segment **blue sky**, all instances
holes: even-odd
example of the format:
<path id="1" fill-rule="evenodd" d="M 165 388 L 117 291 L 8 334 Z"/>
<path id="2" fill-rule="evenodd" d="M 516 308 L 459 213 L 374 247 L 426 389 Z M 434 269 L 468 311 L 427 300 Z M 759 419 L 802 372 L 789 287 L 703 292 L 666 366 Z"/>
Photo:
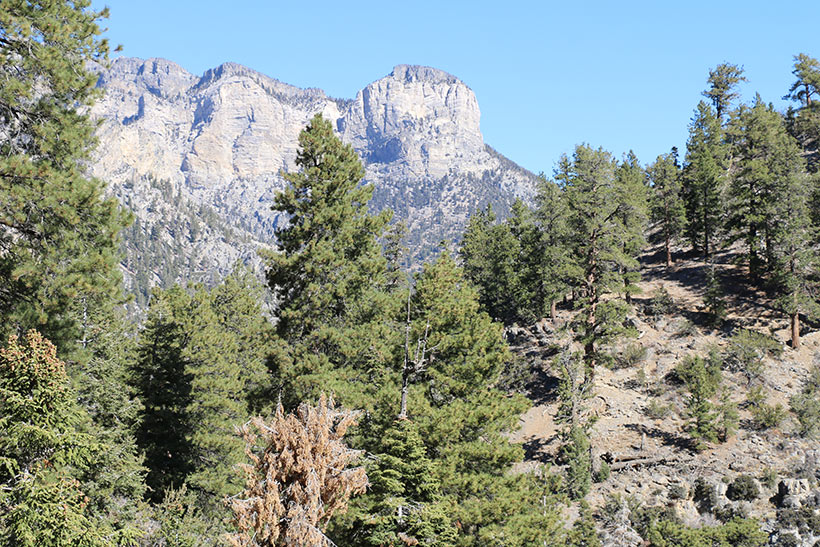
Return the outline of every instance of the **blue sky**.
<path id="1" fill-rule="evenodd" d="M 820 58 L 820 1 L 793 1 L 780 5 L 764 1 L 623 2 L 422 1 L 396 2 L 235 0 L 231 2 L 171 0 L 94 0 L 94 7 L 110 6 L 107 38 L 125 48 L 120 55 L 167 58 L 198 74 L 225 61 L 238 62 L 285 82 L 302 87 L 317 87 L 336 97 L 352 98 L 365 85 L 390 73 L 396 64 L 422 64 L 442 69 L 460 78 L 475 91 L 482 113 L 481 126 L 486 142 L 529 170 L 551 174 L 558 157 L 582 141 L 621 154 L 632 148 L 644 164 L 674 146 L 685 147 L 687 126 L 711 68 L 724 61 L 744 66 L 749 82 L 741 87 L 744 101 L 758 93 L 782 110 L 788 105 L 782 98 L 792 81 L 792 57 L 801 52 Z"/>

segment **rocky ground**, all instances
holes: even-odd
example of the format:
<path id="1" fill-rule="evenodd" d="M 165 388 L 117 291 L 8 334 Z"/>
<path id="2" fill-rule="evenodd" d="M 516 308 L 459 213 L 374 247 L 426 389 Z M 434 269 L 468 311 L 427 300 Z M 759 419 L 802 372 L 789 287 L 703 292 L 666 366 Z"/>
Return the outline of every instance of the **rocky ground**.
<path id="1" fill-rule="evenodd" d="M 630 319 L 639 335 L 631 344 L 640 345 L 643 356 L 631 364 L 609 369 L 600 367 L 596 375 L 594 396 L 589 402 L 589 412 L 597 418 L 592 430 L 593 454 L 608 462 L 612 472 L 607 480 L 594 485 L 588 498 L 611 545 L 640 544 L 625 522 L 629 508 L 613 511 L 619 504 L 626 507 L 638 500 L 644 505 L 674 509 L 683 522 L 694 527 L 717 522 L 715 515 L 748 515 L 762 520 L 772 535 L 773 545 L 812 545 L 820 538 L 820 526 L 815 518 L 814 527 L 799 518 L 783 523 L 789 509 L 812 508 L 820 505 L 820 446 L 795 434 L 796 419 L 789 414 L 778 426 L 764 430 L 755 428 L 746 400 L 748 388 L 746 376 L 725 370 L 723 384 L 740 409 L 740 426 L 735 436 L 725 443 L 712 445 L 698 452 L 686 431 L 684 388 L 670 374 L 683 357 L 689 354 L 705 355 L 709 346 L 725 347 L 732 332 L 741 326 L 774 336 L 782 345 L 782 355 L 766 359 L 761 383 L 770 404 L 789 409 L 789 398 L 801 389 L 820 351 L 820 332 L 805 328 L 802 347 L 796 352 L 788 346 L 788 319 L 774 311 L 769 298 L 761 291 L 747 290 L 741 282 L 742 267 L 737 265 L 737 251 L 720 252 L 715 261 L 725 288 L 728 315 L 722 327 L 708 327 L 703 299 L 707 266 L 701 259 L 680 253 L 673 267 L 666 269 L 660 249 L 653 248 L 642 257 L 642 294 L 635 298 L 635 313 Z M 570 310 L 561 310 L 556 321 L 544 320 L 527 328 L 515 326 L 507 331 L 516 353 L 529 361 L 535 377 L 528 392 L 535 404 L 523 417 L 514 438 L 524 444 L 529 462 L 553 462 L 560 443 L 560 426 L 553 421 L 557 408 L 557 379 L 550 366 L 556 345 L 569 343 L 562 329 L 572 314 Z M 754 501 L 730 501 L 726 495 L 728 484 L 742 474 L 750 476 L 761 493 Z M 652 317 L 642 312 L 651 297 L 663 285 L 676 305 L 673 313 Z M 707 510 L 695 489 L 698 482 L 714 490 L 713 508 Z M 646 412 L 650 403 L 666 412 Z"/>

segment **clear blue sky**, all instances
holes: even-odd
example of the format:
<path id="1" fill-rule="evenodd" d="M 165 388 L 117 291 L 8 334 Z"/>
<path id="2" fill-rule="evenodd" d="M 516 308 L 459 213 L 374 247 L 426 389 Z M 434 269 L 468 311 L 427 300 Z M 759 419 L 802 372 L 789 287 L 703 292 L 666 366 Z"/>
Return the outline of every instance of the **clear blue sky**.
<path id="1" fill-rule="evenodd" d="M 801 52 L 820 58 L 820 1 L 790 1 L 781 5 L 768 1 L 601 1 L 597 2 L 447 1 L 315 1 L 236 0 L 230 2 L 171 0 L 94 0 L 94 7 L 110 6 L 107 35 L 112 43 L 125 46 L 121 55 L 167 58 L 198 74 L 225 61 L 237 62 L 299 87 L 317 87 L 336 97 L 351 98 L 365 85 L 390 73 L 395 64 L 421 64 L 443 69 L 464 81 L 476 93 L 482 113 L 481 126 L 486 142 L 527 169 L 551 173 L 558 157 L 583 142 L 609 149 L 618 156 L 631 148 L 645 164 L 674 145 L 684 149 L 689 121 L 711 68 L 724 61 L 744 65 L 749 82 L 741 87 L 744 101 L 758 93 L 783 110 L 787 105 L 781 99 L 792 81 L 792 56 Z"/>

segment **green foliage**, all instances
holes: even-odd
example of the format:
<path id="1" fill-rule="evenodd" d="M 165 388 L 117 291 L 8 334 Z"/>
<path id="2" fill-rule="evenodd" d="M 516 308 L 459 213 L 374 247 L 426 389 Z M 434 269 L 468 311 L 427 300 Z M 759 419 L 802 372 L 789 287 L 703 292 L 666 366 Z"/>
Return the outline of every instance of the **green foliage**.
<path id="1" fill-rule="evenodd" d="M 689 128 L 689 137 L 683 171 L 683 194 L 685 203 L 687 223 L 686 233 L 691 245 L 708 257 L 716 245 L 724 209 L 722 198 L 725 184 L 725 164 L 727 160 L 728 149 L 725 143 L 720 118 L 709 105 L 702 101 L 698 105 Z"/>
<path id="2" fill-rule="evenodd" d="M 764 547 L 768 541 L 768 535 L 760 529 L 760 524 L 754 520 L 736 518 L 720 526 L 715 526 L 699 528 L 689 528 L 681 524 L 667 520 L 663 520 L 653 523 L 650 528 L 647 538 L 651 547 Z"/>
<path id="3" fill-rule="evenodd" d="M 665 405 L 659 402 L 658 398 L 652 397 L 644 410 L 644 414 L 648 417 L 653 419 L 662 420 L 671 414 L 673 410 L 672 405 Z"/>
<path id="4" fill-rule="evenodd" d="M 390 297 L 384 290 L 388 286 L 387 265 L 378 242 L 390 218 L 389 210 L 373 217 L 367 210 L 373 187 L 360 184 L 364 171 L 356 152 L 334 135 L 331 123 L 317 114 L 300 134 L 296 163 L 300 170 L 286 175 L 288 186 L 276 196 L 273 209 L 289 215 L 288 224 L 277 232 L 278 253 L 266 253 L 268 283 L 276 298 L 274 313 L 281 342 L 273 360 L 278 390 L 286 407 L 291 408 L 318 395 L 321 390 L 332 390 L 342 404 L 354 403 L 359 407 L 361 392 L 354 382 L 367 383 L 367 371 L 385 363 L 397 334 L 391 327 L 389 318 L 398 316 L 397 308 L 400 301 Z"/>
<path id="5" fill-rule="evenodd" d="M 347 523 L 339 526 L 343 535 L 345 527 L 351 537 L 346 538 L 345 544 L 368 545 L 372 546 L 411 544 L 450 546 L 455 545 L 456 529 L 449 517 L 440 491 L 441 487 L 434 470 L 434 463 L 427 457 L 426 448 L 415 424 L 407 419 L 395 421 L 380 438 L 380 451 L 368 460 L 367 473 L 370 484 L 370 495 L 358 497 L 351 502 L 351 508 L 343 518 Z M 331 531 L 330 537 L 338 537 Z"/>
<path id="6" fill-rule="evenodd" d="M 719 437 L 722 442 L 726 442 L 736 433 L 739 422 L 739 416 L 737 404 L 731 399 L 729 389 L 723 388 L 720 394 L 719 403 L 717 407 L 719 419 Z"/>
<path id="7" fill-rule="evenodd" d="M 658 156 L 654 163 L 648 167 L 647 174 L 652 183 L 651 217 L 653 221 L 659 224 L 663 233 L 666 256 L 667 266 L 671 264 L 671 245 L 680 237 L 686 224 L 686 215 L 680 169 L 677 162 L 677 150 L 672 153 Z"/>
<path id="8" fill-rule="evenodd" d="M 765 430 L 777 427 L 786 418 L 786 411 L 780 404 L 770 405 L 766 403 L 766 396 L 761 386 L 755 386 L 749 390 L 747 398 L 754 425 L 757 429 Z"/>
<path id="9" fill-rule="evenodd" d="M 729 370 L 742 372 L 746 377 L 749 385 L 760 378 L 765 371 L 764 361 L 765 357 L 776 357 L 782 354 L 783 349 L 780 343 L 770 336 L 748 329 L 737 329 L 731 336 L 725 356 L 725 364 Z"/>
<path id="10" fill-rule="evenodd" d="M 94 143 L 95 125 L 88 110 L 98 95 L 96 74 L 89 70 L 88 61 L 106 63 L 108 50 L 106 41 L 99 38 L 98 21 L 107 17 L 107 11 L 93 11 L 88 0 L 73 2 L 26 2 L 17 0 L 4 3 L 0 16 L 0 119 L 4 120 L 0 144 L 0 287 L 0 337 L 35 327 L 64 351 L 72 349 L 78 337 L 78 321 L 82 308 L 106 306 L 121 297 L 118 234 L 129 218 L 119 210 L 115 199 L 103 197 L 104 182 L 84 176 Z"/>
<path id="11" fill-rule="evenodd" d="M 790 400 L 790 405 L 798 420 L 799 426 L 799 432 L 801 436 L 813 439 L 820 437 L 820 366 L 815 365 L 813 368 L 800 393 L 793 396 Z"/>
<path id="12" fill-rule="evenodd" d="M 717 392 L 721 381 L 721 361 L 719 355 L 713 352 L 705 359 L 699 356 L 688 356 L 676 367 L 676 374 L 686 385 L 689 395 L 686 400 L 686 404 L 690 419 L 688 430 L 690 434 L 698 443 L 698 448 L 702 449 L 706 447 L 706 442 L 714 442 L 718 440 L 718 415 L 715 411 L 715 406 L 711 400 Z"/>
<path id="13" fill-rule="evenodd" d="M 714 69 L 709 71 L 708 83 L 710 88 L 701 94 L 710 100 L 715 111 L 718 119 L 722 120 L 733 100 L 740 95 L 734 90 L 739 83 L 747 81 L 743 74 L 743 68 L 729 63 L 722 63 Z"/>
<path id="14" fill-rule="evenodd" d="M 30 331 L 23 342 L 11 335 L 6 347 L 0 350 L 0 545 L 29 547 L 50 546 L 99 546 L 114 545 L 118 539 L 134 538 L 133 530 L 112 531 L 90 516 L 87 505 L 89 501 L 76 478 L 94 458 L 101 448 L 93 439 L 75 430 L 81 414 L 74 401 L 64 363 L 56 358 L 56 348 L 35 331 Z"/>
<path id="15" fill-rule="evenodd" d="M 730 191 L 732 206 L 727 226 L 732 235 L 731 241 L 743 239 L 747 252 L 750 277 L 755 280 L 761 275 L 765 257 L 765 266 L 769 271 L 775 268 L 777 237 L 784 227 L 782 215 L 779 210 L 783 200 L 788 198 L 794 184 L 798 183 L 797 175 L 805 168 L 796 142 L 787 132 L 782 118 L 771 104 L 766 105 L 758 95 L 752 106 L 741 106 L 729 127 L 737 169 L 731 179 Z"/>
<path id="16" fill-rule="evenodd" d="M 243 460 L 243 444 L 234 434 L 234 428 L 246 421 L 250 411 L 250 398 L 263 386 L 265 354 L 271 329 L 263 317 L 257 300 L 258 288 L 248 272 L 238 269 L 209 292 L 199 285 L 189 292 L 177 286 L 165 291 L 155 291 L 144 330 L 140 335 L 135 373 L 137 386 L 145 406 L 137 436 L 146 456 L 147 482 L 156 497 L 168 488 L 179 488 L 186 483 L 201 499 L 202 508 L 214 509 L 221 505 L 222 497 L 237 490 L 239 483 L 231 467 Z"/>
<path id="17" fill-rule="evenodd" d="M 760 490 L 754 478 L 748 475 L 738 475 L 728 486 L 726 494 L 727 498 L 733 501 L 737 501 L 741 500 L 746 501 L 753 501 L 760 496 Z"/>
<path id="18" fill-rule="evenodd" d="M 671 314 L 675 308 L 675 304 L 674 300 L 664 286 L 661 286 L 654 292 L 646 309 L 646 313 L 651 316 L 661 316 Z"/>
<path id="19" fill-rule="evenodd" d="M 639 343 L 630 343 L 615 356 L 615 363 L 618 368 L 627 368 L 635 366 L 644 361 L 647 355 L 647 348 Z"/>
<path id="20" fill-rule="evenodd" d="M 554 277 L 560 274 L 546 256 L 554 251 L 545 242 L 545 233 L 541 231 L 531 210 L 522 201 L 518 200 L 513 204 L 509 218 L 503 222 L 494 224 L 495 217 L 490 207 L 471 216 L 463 236 L 460 253 L 463 260 L 465 274 L 479 289 L 479 298 L 484 309 L 495 319 L 508 324 L 515 322 L 531 322 L 544 316 L 548 311 L 548 305 L 558 297 L 557 292 L 560 281 Z"/>
<path id="21" fill-rule="evenodd" d="M 568 496 L 574 500 L 580 499 L 586 496 L 590 491 L 592 479 L 592 463 L 590 455 L 590 441 L 588 433 L 584 428 L 577 426 L 569 429 L 565 436 L 564 443 L 561 448 L 560 461 L 566 462 L 565 480 L 564 485 Z"/>
<path id="22" fill-rule="evenodd" d="M 631 293 L 630 285 L 635 281 L 628 273 L 636 269 L 636 249 L 640 246 L 643 230 L 642 216 L 645 210 L 645 193 L 635 194 L 638 166 L 634 156 L 630 156 L 625 164 L 619 167 L 609 152 L 578 145 L 571 160 L 564 155 L 559 162 L 555 178 L 563 185 L 567 202 L 570 245 L 573 262 L 571 283 L 585 294 L 577 305 L 579 311 L 574 324 L 577 341 L 583 346 L 585 362 L 594 370 L 595 363 L 609 361 L 612 357 L 601 348 L 618 338 L 631 332 L 623 326 L 628 307 L 621 299 L 602 299 L 607 294 Z"/>
<path id="23" fill-rule="evenodd" d="M 727 314 L 724 291 L 722 283 L 713 264 L 709 264 L 706 274 L 706 286 L 704 294 L 704 301 L 708 315 L 708 322 L 714 326 L 719 326 L 725 319 Z"/>
<path id="24" fill-rule="evenodd" d="M 579 506 L 579 517 L 573 524 L 573 526 L 568 535 L 568 540 L 566 544 L 572 547 L 601 547 L 601 543 L 596 531 L 594 519 L 589 505 L 583 500 Z"/>
<path id="25" fill-rule="evenodd" d="M 208 538 L 216 538 L 223 531 L 212 526 L 197 507 L 198 498 L 183 485 L 178 489 L 169 489 L 165 491 L 161 502 L 153 508 L 153 518 L 157 522 L 157 526 L 146 539 L 150 541 L 150 545 L 161 545 L 165 547 L 198 547 Z"/>

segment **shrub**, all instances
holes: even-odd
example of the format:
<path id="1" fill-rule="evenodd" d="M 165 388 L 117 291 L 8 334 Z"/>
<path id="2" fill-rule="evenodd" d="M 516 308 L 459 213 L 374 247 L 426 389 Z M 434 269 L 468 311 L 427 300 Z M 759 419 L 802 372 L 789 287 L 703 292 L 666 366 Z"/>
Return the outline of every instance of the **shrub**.
<path id="1" fill-rule="evenodd" d="M 760 482 L 767 488 L 771 489 L 776 486 L 778 477 L 777 473 L 774 469 L 770 468 L 764 469 L 759 478 Z"/>
<path id="2" fill-rule="evenodd" d="M 709 513 L 713 511 L 718 504 L 718 495 L 715 486 L 701 478 L 698 478 L 694 484 L 693 495 L 693 499 L 700 513 Z"/>
<path id="3" fill-rule="evenodd" d="M 646 359 L 647 349 L 639 343 L 632 343 L 627 346 L 616 356 L 615 363 L 617 368 L 626 368 L 634 366 Z"/>
<path id="4" fill-rule="evenodd" d="M 733 501 L 753 501 L 759 497 L 760 491 L 754 479 L 748 475 L 740 475 L 733 480 L 728 486 L 726 494 L 727 498 Z"/>
<path id="5" fill-rule="evenodd" d="M 665 418 L 671 414 L 673 409 L 671 404 L 665 405 L 659 402 L 657 398 L 652 398 L 644 409 L 644 413 L 647 417 L 660 420 Z"/>
<path id="6" fill-rule="evenodd" d="M 801 436 L 809 438 L 820 438 L 820 366 L 815 366 L 810 376 L 806 382 L 801 392 L 790 399 L 790 405 L 798 420 L 799 426 L 798 432 Z"/>
<path id="7" fill-rule="evenodd" d="M 770 405 L 766 403 L 766 396 L 761 387 L 757 386 L 750 389 L 748 394 L 747 399 L 752 417 L 753 424 L 756 429 L 764 430 L 776 427 L 786 418 L 786 411 L 780 404 L 774 405 Z"/>
<path id="8" fill-rule="evenodd" d="M 676 500 L 680 499 L 681 500 L 688 498 L 688 490 L 685 485 L 681 484 L 673 484 L 669 486 L 668 495 L 669 499 Z"/>
<path id="9" fill-rule="evenodd" d="M 760 378 L 764 371 L 764 359 L 768 356 L 776 357 L 783 353 L 782 345 L 772 337 L 749 329 L 738 329 L 731 336 L 726 354 L 725 363 L 729 370 L 741 372 L 746 376 L 748 384 Z"/>
<path id="10" fill-rule="evenodd" d="M 593 481 L 596 483 L 601 483 L 606 481 L 609 477 L 611 473 L 611 469 L 608 463 L 602 460 L 599 467 L 596 471 L 593 477 Z"/>
<path id="11" fill-rule="evenodd" d="M 647 315 L 654 316 L 662 316 L 673 312 L 675 307 L 674 301 L 664 286 L 660 286 L 653 294 L 646 308 Z"/>

